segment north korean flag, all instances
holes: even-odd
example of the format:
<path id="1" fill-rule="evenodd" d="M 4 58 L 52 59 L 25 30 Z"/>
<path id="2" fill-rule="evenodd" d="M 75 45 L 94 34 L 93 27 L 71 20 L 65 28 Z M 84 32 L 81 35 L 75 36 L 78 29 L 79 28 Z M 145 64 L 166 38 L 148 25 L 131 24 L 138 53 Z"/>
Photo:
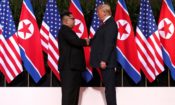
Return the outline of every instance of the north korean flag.
<path id="1" fill-rule="evenodd" d="M 116 47 L 117 53 L 117 59 L 118 61 L 122 66 L 126 72 L 132 79 L 135 83 L 137 83 L 141 80 L 140 67 L 139 61 L 137 53 L 137 49 L 135 40 L 134 33 L 131 22 L 127 8 L 124 0 L 118 0 L 118 2 L 116 8 L 115 20 L 117 24 L 118 28 L 118 34 Z"/>
<path id="2" fill-rule="evenodd" d="M 40 34 L 37 23 L 32 7 L 30 0 L 24 0 L 22 4 L 22 9 L 20 17 L 20 21 L 18 27 L 18 33 L 19 39 L 20 51 L 24 65 L 24 66 L 29 73 L 32 77 L 36 83 L 38 82 L 45 73 L 44 63 L 41 44 Z"/>
<path id="3" fill-rule="evenodd" d="M 175 32 L 174 28 L 175 24 L 175 16 L 174 9 L 172 3 L 172 1 L 170 0 L 163 0 L 162 3 L 161 11 L 160 13 L 158 29 L 160 37 L 160 40 L 162 45 L 162 49 L 164 62 L 168 67 L 170 69 L 172 78 L 175 80 Z"/>

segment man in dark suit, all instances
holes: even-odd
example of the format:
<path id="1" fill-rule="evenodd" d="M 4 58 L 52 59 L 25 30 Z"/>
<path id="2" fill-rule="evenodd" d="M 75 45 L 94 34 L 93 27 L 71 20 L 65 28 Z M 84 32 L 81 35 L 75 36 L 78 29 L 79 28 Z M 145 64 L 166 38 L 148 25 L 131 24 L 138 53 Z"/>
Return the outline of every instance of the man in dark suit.
<path id="1" fill-rule="evenodd" d="M 80 39 L 72 29 L 74 25 L 75 21 L 73 15 L 69 12 L 64 12 L 61 16 L 62 22 L 62 26 L 59 32 L 58 40 L 59 46 L 60 55 L 59 62 L 59 66 L 61 78 L 62 94 L 62 105 L 78 105 L 79 91 L 80 87 L 81 77 L 82 70 L 85 70 L 86 65 L 85 64 L 85 60 L 83 46 L 87 46 L 89 42 L 88 40 Z"/>
<path id="2" fill-rule="evenodd" d="M 90 43 L 91 47 L 90 62 L 91 66 L 95 68 L 100 68 L 102 73 L 103 83 L 105 87 L 105 93 L 107 104 L 108 105 L 116 105 L 116 99 L 115 80 L 115 67 L 117 66 L 117 62 L 116 57 L 117 57 L 116 52 L 116 48 L 117 30 L 117 26 L 114 20 L 111 16 L 111 10 L 109 5 L 107 4 L 102 4 L 98 6 L 97 10 L 97 14 L 99 18 L 103 23 L 97 30 L 94 36 L 91 40 Z"/>

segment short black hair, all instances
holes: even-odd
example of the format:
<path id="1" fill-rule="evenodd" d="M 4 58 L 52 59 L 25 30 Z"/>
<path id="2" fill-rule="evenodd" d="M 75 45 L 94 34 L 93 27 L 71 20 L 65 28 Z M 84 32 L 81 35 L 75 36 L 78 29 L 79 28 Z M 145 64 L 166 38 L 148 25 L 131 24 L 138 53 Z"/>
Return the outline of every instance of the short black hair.
<path id="1" fill-rule="evenodd" d="M 61 13 L 61 20 L 63 20 L 64 16 L 70 16 L 72 13 L 68 11 L 63 11 L 65 12 Z"/>

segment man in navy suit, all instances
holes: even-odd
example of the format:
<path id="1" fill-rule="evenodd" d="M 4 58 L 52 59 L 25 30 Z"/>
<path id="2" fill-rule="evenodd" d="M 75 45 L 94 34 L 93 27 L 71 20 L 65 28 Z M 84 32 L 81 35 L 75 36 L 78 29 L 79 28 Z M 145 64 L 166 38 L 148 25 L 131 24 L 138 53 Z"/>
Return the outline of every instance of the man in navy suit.
<path id="1" fill-rule="evenodd" d="M 116 23 L 112 17 L 111 14 L 111 9 L 109 5 L 107 4 L 102 4 L 98 6 L 97 10 L 97 14 L 99 18 L 103 23 L 97 30 L 94 36 L 90 41 L 91 48 L 90 61 L 91 66 L 95 68 L 100 68 L 102 73 L 103 83 L 105 87 L 105 93 L 107 104 L 108 105 L 116 105 L 116 101 L 115 78 L 115 69 L 117 65 L 117 63 L 116 56 L 117 58 L 116 51 L 116 47 L 117 31 L 117 27 Z"/>

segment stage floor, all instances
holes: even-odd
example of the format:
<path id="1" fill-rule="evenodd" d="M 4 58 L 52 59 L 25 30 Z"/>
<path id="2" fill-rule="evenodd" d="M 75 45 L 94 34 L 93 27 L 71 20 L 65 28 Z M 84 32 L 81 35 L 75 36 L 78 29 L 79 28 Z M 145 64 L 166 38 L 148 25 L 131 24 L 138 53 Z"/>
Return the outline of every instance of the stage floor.
<path id="1" fill-rule="evenodd" d="M 1 88 L 0 89 L 0 104 L 3 105 L 61 105 L 61 88 L 59 87 L 3 87 Z M 118 87 L 117 89 L 116 87 L 117 95 L 117 105 L 175 105 L 175 88 L 173 87 Z M 80 96 L 79 105 L 106 105 L 105 103 L 104 92 L 104 88 L 102 87 L 82 87 L 81 89 Z"/>

